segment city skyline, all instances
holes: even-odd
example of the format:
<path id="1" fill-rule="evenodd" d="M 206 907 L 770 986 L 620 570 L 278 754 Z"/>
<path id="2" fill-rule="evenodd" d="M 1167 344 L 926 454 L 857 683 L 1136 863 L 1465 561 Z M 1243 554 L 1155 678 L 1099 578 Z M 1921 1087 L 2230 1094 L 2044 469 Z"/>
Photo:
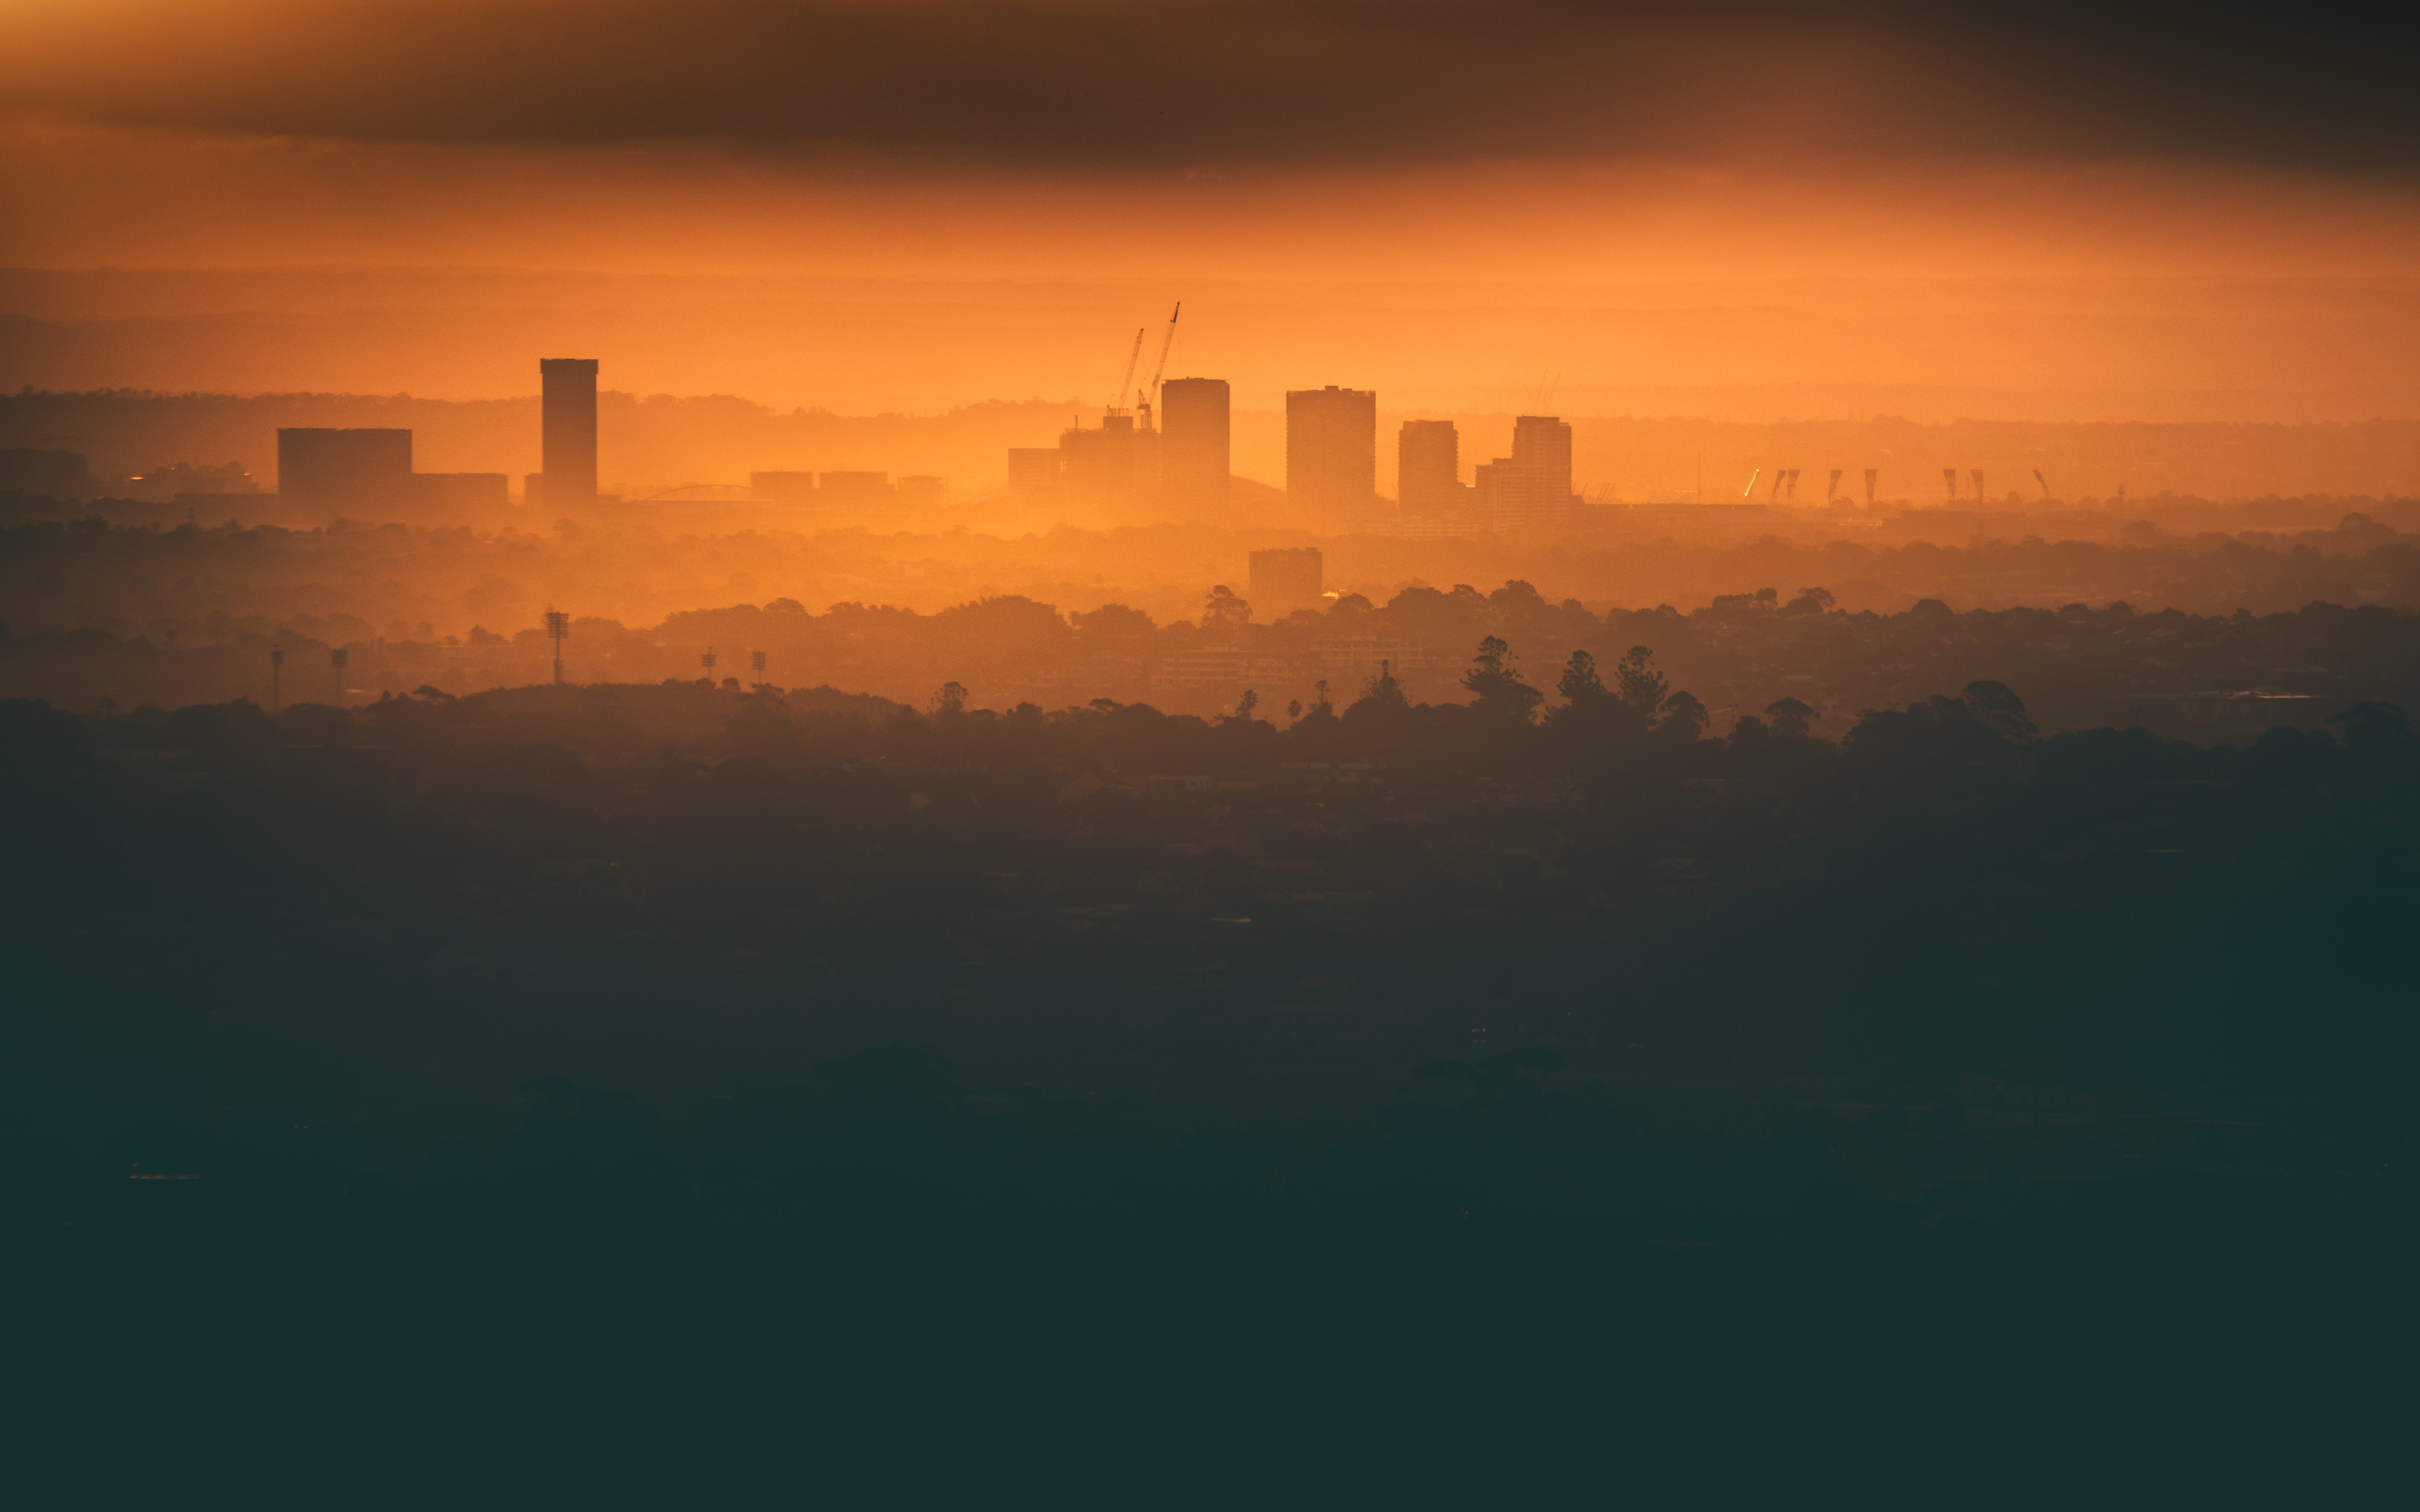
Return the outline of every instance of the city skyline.
<path id="1" fill-rule="evenodd" d="M 2407 1476 L 2395 1319 L 2409 1310 L 2411 936 L 2420 870 L 2420 96 L 2390 10 L 1729 0 L 9 0 L 0 11 L 0 760 L 16 787 L 0 872 L 14 1421 L 25 1504 L 571 1504 L 1748 1506 L 1787 1502 L 2363 1505 Z"/>

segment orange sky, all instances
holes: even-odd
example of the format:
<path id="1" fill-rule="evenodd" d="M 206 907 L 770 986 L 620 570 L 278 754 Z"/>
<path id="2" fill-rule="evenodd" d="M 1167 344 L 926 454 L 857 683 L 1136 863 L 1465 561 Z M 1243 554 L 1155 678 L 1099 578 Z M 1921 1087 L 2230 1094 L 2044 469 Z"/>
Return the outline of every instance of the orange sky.
<path id="1" fill-rule="evenodd" d="M 28 0 L 0 12 L 0 268 L 318 270 L 311 277 L 5 281 L 0 379 L 12 385 L 353 389 L 461 396 L 527 392 L 534 344 L 597 354 L 633 391 L 737 392 L 772 403 L 927 409 L 993 397 L 1104 398 L 1132 329 L 1189 300 L 1174 370 L 1229 375 L 1251 407 L 1300 383 L 1352 382 L 1410 405 L 1517 408 L 1549 386 L 1565 410 L 1665 406 L 1739 416 L 1881 405 L 2049 415 L 2242 418 L 2420 412 L 2407 358 L 2420 333 L 2420 196 L 2370 122 L 2286 81 L 2225 111 L 2202 103 L 2251 54 L 2165 54 L 2202 69 L 2194 90 L 2149 82 L 2108 99 L 2089 63 L 2031 75 L 2024 37 L 1938 23 L 1832 23 L 1791 6 L 1730 6 L 1683 27 L 1654 8 L 907 4 L 390 0 L 359 6 Z M 2116 58 L 2145 36 L 2082 8 L 2044 17 Z M 463 277 L 460 269 L 590 277 Z"/>

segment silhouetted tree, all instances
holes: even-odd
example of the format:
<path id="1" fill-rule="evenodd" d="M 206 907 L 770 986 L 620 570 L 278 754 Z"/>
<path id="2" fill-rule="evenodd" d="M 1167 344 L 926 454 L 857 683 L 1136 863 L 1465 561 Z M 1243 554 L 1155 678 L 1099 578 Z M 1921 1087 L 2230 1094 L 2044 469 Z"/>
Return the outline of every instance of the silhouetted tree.
<path id="1" fill-rule="evenodd" d="M 1773 718 L 1773 733 L 1777 735 L 1804 737 L 1809 733 L 1809 725 L 1817 711 L 1795 697 L 1785 697 L 1769 704 L 1764 712 Z"/>
<path id="2" fill-rule="evenodd" d="M 1678 739 L 1696 740 L 1704 731 L 1710 722 L 1710 713 L 1700 701 L 1684 690 L 1677 690 L 1663 698 L 1661 715 L 1656 728 Z"/>
<path id="3" fill-rule="evenodd" d="M 2405 711 L 2393 703 L 2372 701 L 2358 702 L 2325 721 L 2340 728 L 2347 747 L 2354 750 L 2367 752 L 2407 752 L 2414 748 L 2414 739 Z"/>
<path id="4" fill-rule="evenodd" d="M 1525 683 L 1513 666 L 1516 657 L 1506 641 L 1492 635 L 1481 640 L 1471 667 L 1462 680 L 1462 686 L 1475 695 L 1477 707 L 1494 716 L 1527 722 L 1532 710 L 1543 701 L 1543 693 Z"/>
<path id="5" fill-rule="evenodd" d="M 1390 663 L 1382 661 L 1380 671 L 1366 680 L 1362 691 L 1363 702 L 1389 710 L 1409 708 L 1409 703 L 1397 679 L 1392 676 Z"/>
<path id="6" fill-rule="evenodd" d="M 1668 685 L 1668 677 L 1653 667 L 1653 651 L 1646 646 L 1638 645 L 1631 648 L 1617 668 L 1618 698 L 1643 717 L 1652 717 L 1665 702 Z"/>
<path id="7" fill-rule="evenodd" d="M 1963 702 L 1978 722 L 2013 744 L 2025 744 L 2035 739 L 2038 733 L 2020 698 L 2004 684 L 1994 681 L 1979 680 L 1969 685 L 1962 696 Z"/>
<path id="8" fill-rule="evenodd" d="M 1205 630 L 1222 633 L 1233 633 L 1250 622 L 1250 605 L 1224 584 L 1214 587 L 1205 601 L 1202 627 Z"/>
<path id="9" fill-rule="evenodd" d="M 934 694 L 928 704 L 928 711 L 936 716 L 948 717 L 964 713 L 969 691 L 955 680 L 944 683 Z"/>
<path id="10" fill-rule="evenodd" d="M 1608 700 L 1613 696 L 1597 671 L 1593 656 L 1583 648 L 1573 652 L 1557 685 L 1557 691 L 1566 700 L 1575 704 Z"/>

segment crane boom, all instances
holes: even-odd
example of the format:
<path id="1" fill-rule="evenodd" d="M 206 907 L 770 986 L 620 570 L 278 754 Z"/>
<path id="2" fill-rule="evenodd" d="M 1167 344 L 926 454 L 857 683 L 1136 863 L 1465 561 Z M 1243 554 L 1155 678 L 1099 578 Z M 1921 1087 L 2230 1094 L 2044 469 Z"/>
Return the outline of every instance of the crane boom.
<path id="1" fill-rule="evenodd" d="M 1130 351 L 1128 364 L 1117 387 L 1113 392 L 1108 412 L 1113 415 L 1126 413 L 1123 403 L 1139 360 L 1140 351 L 1147 328 L 1139 328 Z"/>
<path id="2" fill-rule="evenodd" d="M 1142 403 L 1155 409 L 1181 310 L 1181 300 L 1173 309 L 1164 336 L 1162 348 L 1146 396 L 1141 398 Z"/>

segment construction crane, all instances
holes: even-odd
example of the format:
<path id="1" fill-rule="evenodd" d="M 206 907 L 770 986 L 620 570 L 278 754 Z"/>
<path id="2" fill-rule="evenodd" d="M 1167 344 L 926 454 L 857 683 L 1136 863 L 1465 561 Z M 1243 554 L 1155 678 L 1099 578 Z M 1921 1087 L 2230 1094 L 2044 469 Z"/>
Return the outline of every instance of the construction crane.
<path id="1" fill-rule="evenodd" d="M 1140 411 L 1140 430 L 1153 429 L 1157 400 L 1181 308 L 1181 300 L 1174 307 L 1164 336 L 1162 348 L 1148 389 L 1138 393 L 1138 408 Z"/>
<path id="2" fill-rule="evenodd" d="M 1111 400 L 1106 413 L 1111 416 L 1124 415 L 1130 412 L 1122 402 L 1129 388 L 1139 359 L 1140 351 L 1147 328 L 1139 328 L 1130 349 L 1128 364 L 1117 386 L 1112 392 Z"/>

